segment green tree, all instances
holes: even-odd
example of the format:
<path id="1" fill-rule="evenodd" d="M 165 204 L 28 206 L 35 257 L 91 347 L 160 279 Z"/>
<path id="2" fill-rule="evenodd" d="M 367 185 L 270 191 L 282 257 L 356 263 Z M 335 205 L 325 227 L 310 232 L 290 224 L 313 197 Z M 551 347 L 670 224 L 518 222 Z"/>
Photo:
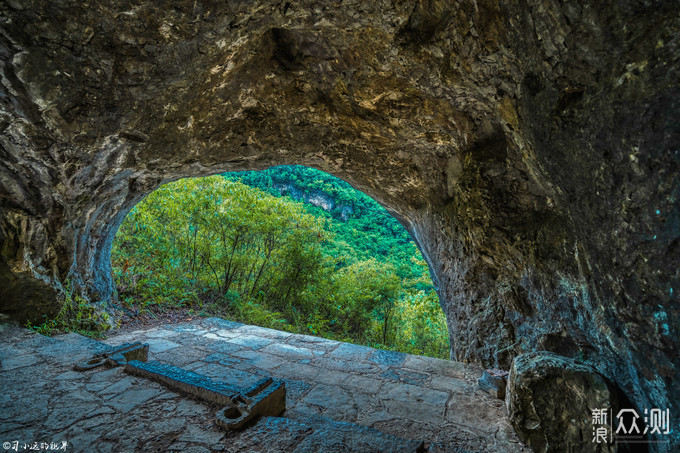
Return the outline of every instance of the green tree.
<path id="1" fill-rule="evenodd" d="M 387 344 L 390 322 L 393 316 L 395 304 L 401 292 L 401 285 L 392 265 L 381 263 L 373 259 L 360 261 L 339 270 L 335 276 L 336 296 L 337 305 L 349 333 L 362 336 L 366 339 L 370 339 L 370 325 L 377 320 L 382 326 L 382 343 Z M 373 338 L 374 341 L 379 342 L 379 338 Z"/>
<path id="2" fill-rule="evenodd" d="M 168 184 L 158 189 L 137 205 L 120 228 L 114 250 L 114 259 L 127 261 L 124 271 L 136 273 L 141 269 L 155 273 L 156 282 L 161 279 L 166 289 L 165 294 L 173 296 L 194 288 L 222 298 L 231 291 L 235 291 L 241 296 L 256 297 L 267 284 L 283 280 L 298 290 L 305 285 L 308 275 L 298 269 L 301 262 L 309 264 L 319 261 L 319 247 L 323 237 L 323 222 L 305 213 L 301 206 L 284 199 L 272 197 L 239 183 L 227 181 L 220 177 L 198 179 L 187 179 Z M 117 277 L 125 289 L 131 283 L 138 284 L 142 278 L 123 274 Z M 291 298 L 292 288 L 283 297 Z M 158 285 L 154 285 L 153 292 L 157 296 Z M 297 256 L 293 261 L 293 249 Z"/>
<path id="3" fill-rule="evenodd" d="M 197 179 L 186 179 L 167 184 L 152 193 L 131 211 L 116 236 L 112 253 L 115 277 L 123 303 L 155 309 L 171 306 L 185 306 L 259 325 L 439 357 L 448 357 L 448 342 L 446 324 L 424 260 L 402 226 L 373 200 L 336 178 L 309 168 L 291 166 L 274 168 L 262 173 L 249 172 Z M 281 196 L 278 187 L 292 184 L 297 191 L 334 197 L 336 208 L 330 211 Z"/>

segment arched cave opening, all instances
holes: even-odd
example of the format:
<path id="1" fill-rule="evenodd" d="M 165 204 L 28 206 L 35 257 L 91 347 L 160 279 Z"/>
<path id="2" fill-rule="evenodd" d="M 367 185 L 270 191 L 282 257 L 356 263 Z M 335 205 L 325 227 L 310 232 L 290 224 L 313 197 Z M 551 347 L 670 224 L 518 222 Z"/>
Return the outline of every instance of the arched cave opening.
<path id="1" fill-rule="evenodd" d="M 137 326 L 161 320 L 172 322 L 198 316 L 216 316 L 249 324 L 437 358 L 449 358 L 448 328 L 428 267 L 418 247 L 404 227 L 378 202 L 341 179 L 313 168 L 296 165 L 272 167 L 263 171 L 232 172 L 208 177 L 182 179 L 164 185 L 151 193 L 131 210 L 122 223 L 112 243 L 112 268 L 124 324 Z"/>
<path id="2" fill-rule="evenodd" d="M 679 298 L 679 174 L 678 2 L 541 2 L 534 6 L 516 2 L 462 2 L 453 8 L 445 2 L 345 2 L 333 8 L 319 8 L 317 2 L 210 2 L 178 2 L 172 9 L 154 2 L 63 3 L 38 1 L 2 3 L 0 143 L 0 312 L 23 323 L 58 312 L 65 293 L 90 303 L 96 313 L 106 314 L 114 292 L 109 255 L 114 234 L 128 210 L 163 183 L 187 177 L 294 162 L 324 169 L 351 182 L 397 213 L 421 247 L 434 276 L 450 333 L 452 359 L 512 370 L 510 420 L 523 438 L 537 449 L 550 438 L 548 449 L 566 445 L 593 447 L 589 408 L 612 406 L 605 379 L 617 386 L 641 410 L 669 410 L 675 428 L 680 400 Z M 657 451 L 679 450 L 678 429 L 669 434 L 649 433 Z M 569 393 L 564 380 L 566 367 L 585 378 Z M 582 388 L 594 391 L 590 404 L 577 407 L 571 395 L 583 395 Z M 530 383 L 547 392 L 545 401 L 532 401 Z"/>

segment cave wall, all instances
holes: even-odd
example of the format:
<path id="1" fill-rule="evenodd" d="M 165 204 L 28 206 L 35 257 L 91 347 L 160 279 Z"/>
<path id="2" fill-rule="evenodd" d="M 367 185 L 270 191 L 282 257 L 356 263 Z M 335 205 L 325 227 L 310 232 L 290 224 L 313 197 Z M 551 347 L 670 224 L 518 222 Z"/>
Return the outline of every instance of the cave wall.
<path id="1" fill-rule="evenodd" d="M 680 148 L 680 4 L 671 1 L 561 2 L 554 0 L 498 1 L 259 1 L 100 2 L 11 0 L 0 5 L 0 310 L 18 319 L 38 321 L 56 312 L 66 285 L 107 310 L 116 305 L 110 266 L 110 242 L 128 210 L 160 184 L 180 178 L 287 164 L 309 165 L 341 177 L 381 202 L 411 231 L 430 265 L 449 327 L 453 359 L 507 368 L 518 353 L 543 349 L 591 363 L 640 407 L 680 409 L 678 339 Z"/>

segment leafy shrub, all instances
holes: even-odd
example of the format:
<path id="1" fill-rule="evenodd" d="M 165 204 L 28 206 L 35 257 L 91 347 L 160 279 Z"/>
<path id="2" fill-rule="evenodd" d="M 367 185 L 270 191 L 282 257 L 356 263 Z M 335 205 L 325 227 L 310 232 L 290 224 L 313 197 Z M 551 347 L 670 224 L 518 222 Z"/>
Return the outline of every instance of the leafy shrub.
<path id="1" fill-rule="evenodd" d="M 43 335 L 52 335 L 60 333 L 75 332 L 94 338 L 101 337 L 103 332 L 111 327 L 109 321 L 109 314 L 102 310 L 99 310 L 72 290 L 72 284 L 68 281 L 65 289 L 64 302 L 59 312 L 53 319 L 49 319 L 39 325 L 32 325 L 30 322 L 25 326 Z"/>

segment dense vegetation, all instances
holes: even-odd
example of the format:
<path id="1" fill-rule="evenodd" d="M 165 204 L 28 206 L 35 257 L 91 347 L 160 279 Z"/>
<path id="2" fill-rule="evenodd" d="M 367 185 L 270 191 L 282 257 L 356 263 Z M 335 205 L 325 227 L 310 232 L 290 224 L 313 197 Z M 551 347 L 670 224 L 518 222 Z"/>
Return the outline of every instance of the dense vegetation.
<path id="1" fill-rule="evenodd" d="M 305 166 L 279 166 L 260 172 L 240 172 L 223 174 L 227 179 L 240 182 L 278 197 L 283 194 L 297 200 L 313 200 L 302 205 L 306 212 L 318 218 L 326 219 L 326 229 L 332 233 L 332 240 L 325 241 L 322 246 L 326 256 L 334 258 L 338 266 L 345 266 L 358 261 L 374 258 L 392 264 L 401 280 L 417 278 L 423 273 L 422 265 L 418 264 L 423 258 L 404 227 L 373 199 L 332 175 Z M 433 290 L 430 279 L 426 278 L 427 284 L 419 288 L 428 292 Z M 326 204 L 327 209 L 313 205 L 314 201 Z"/>
<path id="2" fill-rule="evenodd" d="M 186 179 L 165 185 L 151 194 L 131 211 L 117 234 L 112 251 L 115 277 L 121 300 L 126 306 L 147 309 L 182 307 L 252 324 L 436 357 L 448 358 L 448 342 L 446 326 L 426 265 L 407 233 L 388 213 L 370 198 L 330 175 L 303 167 L 277 167 L 266 172 L 248 172 L 197 179 Z M 298 198 L 323 200 L 330 211 L 280 195 L 289 192 Z"/>

